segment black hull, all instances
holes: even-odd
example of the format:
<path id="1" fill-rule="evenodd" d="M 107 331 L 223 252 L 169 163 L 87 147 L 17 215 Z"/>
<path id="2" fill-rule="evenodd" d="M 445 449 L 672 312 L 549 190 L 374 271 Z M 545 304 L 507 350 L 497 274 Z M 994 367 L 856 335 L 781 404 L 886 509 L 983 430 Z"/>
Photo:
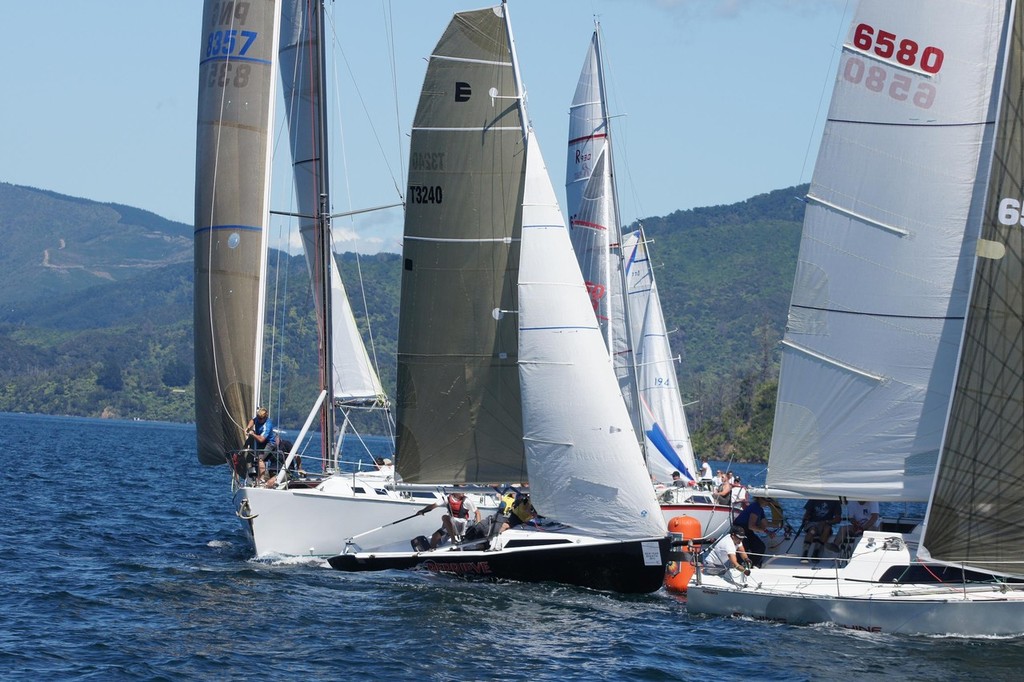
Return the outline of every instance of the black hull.
<path id="1" fill-rule="evenodd" d="M 363 571 L 420 569 L 472 578 L 513 580 L 523 582 L 554 582 L 620 593 L 650 593 L 659 590 L 663 584 L 669 547 L 669 537 L 604 544 L 567 545 L 506 549 L 491 551 L 446 551 L 415 553 L 361 554 L 345 554 L 330 558 L 329 563 L 335 569 L 348 572 Z M 645 562 L 642 543 L 657 543 L 661 560 L 655 563 Z"/>

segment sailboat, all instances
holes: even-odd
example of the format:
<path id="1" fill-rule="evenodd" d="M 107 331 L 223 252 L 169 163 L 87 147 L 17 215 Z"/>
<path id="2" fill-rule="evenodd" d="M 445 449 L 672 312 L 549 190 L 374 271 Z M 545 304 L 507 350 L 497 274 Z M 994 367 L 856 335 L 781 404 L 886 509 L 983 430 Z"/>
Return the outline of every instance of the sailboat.
<path id="1" fill-rule="evenodd" d="M 507 5 L 455 14 L 430 57 L 412 131 L 408 203 L 403 246 L 397 409 L 397 467 L 409 482 L 457 481 L 469 484 L 496 481 L 528 482 L 532 505 L 547 522 L 491 532 L 480 539 L 422 552 L 356 545 L 329 561 L 338 570 L 353 571 L 419 567 L 439 572 L 527 581 L 551 581 L 628 593 L 653 592 L 661 587 L 668 546 L 667 532 L 580 273 L 555 193 L 527 115 Z"/>
<path id="2" fill-rule="evenodd" d="M 849 555 L 803 564 L 788 555 L 772 558 L 748 577 L 698 574 L 688 592 L 689 611 L 800 623 L 828 622 L 855 629 L 918 634 L 1013 635 L 1024 632 L 1024 556 L 1016 535 L 1024 490 L 1017 484 L 1024 459 L 1024 298 L 1024 245 L 1020 212 L 1024 188 L 1021 99 L 1024 13 L 1016 1 L 861 0 L 845 44 L 809 195 L 783 356 L 767 487 L 811 498 L 928 502 L 923 525 L 866 531 Z"/>
<path id="3" fill-rule="evenodd" d="M 195 257 L 195 303 L 196 423 L 199 462 L 215 466 L 234 461 L 232 480 L 236 513 L 257 555 L 332 556 L 343 549 L 347 538 L 371 531 L 383 541 L 432 531 L 439 523 L 440 512 L 417 518 L 415 511 L 427 503 L 444 499 L 437 490 L 398 490 L 389 471 L 342 472 L 338 454 L 346 427 L 336 428 L 336 416 L 357 409 L 390 409 L 356 325 L 332 251 L 325 113 L 323 3 L 295 0 L 267 3 L 236 3 L 207 0 L 204 7 L 198 109 Z M 319 335 L 320 393 L 273 487 L 257 480 L 244 460 L 245 427 L 261 400 L 271 177 L 271 139 L 279 70 L 285 91 L 299 223 L 314 290 Z M 290 465 L 319 413 L 323 475 L 287 475 Z"/>
<path id="4" fill-rule="evenodd" d="M 684 514 L 700 520 L 703 536 L 716 535 L 728 528 L 732 517 L 731 506 L 716 504 L 710 492 L 696 488 L 697 468 L 675 370 L 676 358 L 673 354 L 642 226 L 622 234 L 612 152 L 612 126 L 608 109 L 602 53 L 602 35 L 598 23 L 591 39 L 570 109 L 566 181 L 566 192 L 571 240 L 625 400 L 637 434 L 644 434 L 641 443 L 652 480 L 669 484 L 673 471 L 679 471 L 681 481 L 691 484 L 684 487 L 658 486 L 665 521 Z"/>

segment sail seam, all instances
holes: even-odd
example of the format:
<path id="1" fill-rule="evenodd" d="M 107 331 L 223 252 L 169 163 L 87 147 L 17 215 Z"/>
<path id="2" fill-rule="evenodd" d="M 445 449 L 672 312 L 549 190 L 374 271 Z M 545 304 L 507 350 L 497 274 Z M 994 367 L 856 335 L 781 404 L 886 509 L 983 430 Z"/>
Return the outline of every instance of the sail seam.
<path id="1" fill-rule="evenodd" d="M 521 240 L 508 237 L 486 238 L 447 238 L 425 237 L 407 235 L 403 237 L 405 240 L 427 242 L 450 243 L 506 243 L 517 242 Z"/>
<path id="2" fill-rule="evenodd" d="M 511 131 L 520 132 L 521 128 L 517 126 L 482 126 L 480 127 L 413 127 L 414 131 L 456 132 L 463 131 L 470 132 L 491 131 Z"/>
<path id="3" fill-rule="evenodd" d="M 512 66 L 511 62 L 492 60 L 488 60 L 441 55 L 433 54 L 430 58 L 446 61 L 486 65 L 510 67 Z"/>
<path id="4" fill-rule="evenodd" d="M 893 319 L 958 321 L 964 319 L 964 316 L 933 316 L 917 315 L 895 314 L 874 312 L 846 310 L 816 306 L 812 306 L 793 303 L 790 307 L 800 309 L 841 314 Z"/>
<path id="5" fill-rule="evenodd" d="M 988 120 L 956 123 L 942 123 L 921 121 L 909 123 L 905 123 L 890 121 L 872 121 L 848 119 L 828 118 L 826 122 L 879 126 L 901 127 L 928 128 L 951 128 L 985 126 L 995 125 L 995 121 Z"/>

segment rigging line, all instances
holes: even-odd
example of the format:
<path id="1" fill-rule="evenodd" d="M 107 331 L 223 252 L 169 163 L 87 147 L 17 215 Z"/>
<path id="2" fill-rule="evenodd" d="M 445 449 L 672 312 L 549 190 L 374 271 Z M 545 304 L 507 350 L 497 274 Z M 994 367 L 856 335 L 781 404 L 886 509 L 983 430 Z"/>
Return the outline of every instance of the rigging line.
<path id="1" fill-rule="evenodd" d="M 644 215 L 644 211 L 638 191 L 638 184 L 634 179 L 632 173 L 632 166 L 629 155 L 630 144 L 623 139 L 628 137 L 628 127 L 624 124 L 616 127 L 615 161 L 622 161 L 617 165 L 624 166 L 626 177 L 628 181 L 630 197 L 634 203 L 634 211 L 637 216 Z M 608 56 L 603 48 L 604 38 L 604 30 L 598 19 L 598 15 L 594 12 L 595 31 L 599 32 L 601 45 L 600 58 L 603 79 L 613 81 L 613 87 L 605 89 L 606 99 L 614 98 L 617 104 L 619 100 L 618 94 L 619 90 L 614 70 L 608 66 Z M 610 118 L 619 118 L 628 121 L 628 114 L 612 114 L 610 105 L 603 113 L 605 122 L 605 132 L 601 136 L 610 138 Z M 619 229 L 621 233 L 625 223 L 618 214 Z M 616 174 L 616 168 L 612 167 L 610 172 L 613 178 Z M 636 219 L 628 224 L 638 223 L 640 219 Z M 618 206 L 620 213 L 622 207 Z"/>
<path id="2" fill-rule="evenodd" d="M 898 319 L 923 320 L 962 321 L 965 316 L 934 316 L 912 315 L 881 313 L 865 311 L 854 311 L 818 306 L 812 306 L 793 303 L 790 307 L 804 310 L 808 310 L 858 316 Z"/>
<path id="3" fill-rule="evenodd" d="M 393 16 L 393 7 L 390 0 L 382 0 L 382 7 L 386 3 L 387 7 L 384 11 L 385 33 L 388 44 L 394 105 L 395 111 L 396 130 L 400 132 L 396 139 L 398 153 L 400 177 L 405 178 L 406 174 L 403 139 L 401 134 L 402 130 L 400 100 L 396 62 Z M 404 196 L 400 190 L 399 195 L 404 203 Z"/>
<path id="4" fill-rule="evenodd" d="M 332 32 L 333 43 L 341 56 L 352 82 L 352 86 L 356 94 L 383 160 L 390 174 L 396 192 L 401 198 L 402 194 L 401 188 L 402 184 L 398 180 L 384 149 L 380 136 L 374 124 L 374 120 L 369 111 L 354 72 L 348 59 L 344 48 L 339 41 L 333 16 L 330 21 Z M 346 178 L 348 177 L 346 162 Z"/>
<path id="5" fill-rule="evenodd" d="M 811 128 L 799 177 L 801 185 L 804 181 L 808 162 L 810 157 L 817 127 L 816 123 L 819 119 L 826 96 L 834 79 L 835 71 L 834 67 L 836 55 L 842 53 L 843 36 L 849 24 L 846 18 L 850 11 L 850 2 L 847 0 L 841 18 L 833 44 L 833 52 L 830 58 L 826 75 L 823 81 L 818 103 L 814 118 L 815 123 Z M 839 49 L 835 49 L 838 44 Z"/>

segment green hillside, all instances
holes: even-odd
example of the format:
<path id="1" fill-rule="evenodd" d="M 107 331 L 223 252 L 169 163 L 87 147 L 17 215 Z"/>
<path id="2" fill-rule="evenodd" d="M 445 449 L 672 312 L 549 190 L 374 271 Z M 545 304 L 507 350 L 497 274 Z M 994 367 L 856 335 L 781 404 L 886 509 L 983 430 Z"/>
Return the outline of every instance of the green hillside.
<path id="1" fill-rule="evenodd" d="M 0 184 L 0 235 L 8 249 L 0 254 L 0 283 L 8 293 L 0 310 L 0 411 L 191 421 L 193 416 L 191 227 L 131 207 L 91 202 L 31 188 Z M 700 208 L 643 220 L 667 321 L 674 333 L 673 348 L 683 358 L 679 368 L 680 383 L 698 451 L 717 457 L 761 458 L 766 454 L 774 405 L 777 347 L 784 325 L 796 258 L 806 187 L 796 187 L 761 195 L 733 205 Z M 277 295 L 268 303 L 268 320 L 283 321 L 283 331 L 267 337 L 276 382 L 268 398 L 281 424 L 301 424 L 314 395 L 317 375 L 315 325 L 304 258 L 275 252 L 269 261 Z M 342 255 L 341 271 L 360 324 L 372 331 L 376 358 L 386 389 L 393 395 L 401 260 L 397 254 Z"/>

